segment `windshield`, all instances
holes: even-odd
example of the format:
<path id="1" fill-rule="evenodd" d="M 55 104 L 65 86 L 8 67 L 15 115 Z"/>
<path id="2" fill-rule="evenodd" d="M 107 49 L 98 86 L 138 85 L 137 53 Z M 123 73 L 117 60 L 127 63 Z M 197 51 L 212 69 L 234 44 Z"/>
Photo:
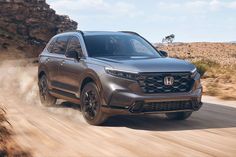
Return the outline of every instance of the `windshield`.
<path id="1" fill-rule="evenodd" d="M 117 35 L 89 35 L 84 37 L 85 42 L 89 57 L 113 57 L 119 56 L 136 57 L 140 56 L 141 57 L 161 57 L 158 53 L 150 44 L 140 37 L 136 35 L 124 34 L 121 34 Z"/>

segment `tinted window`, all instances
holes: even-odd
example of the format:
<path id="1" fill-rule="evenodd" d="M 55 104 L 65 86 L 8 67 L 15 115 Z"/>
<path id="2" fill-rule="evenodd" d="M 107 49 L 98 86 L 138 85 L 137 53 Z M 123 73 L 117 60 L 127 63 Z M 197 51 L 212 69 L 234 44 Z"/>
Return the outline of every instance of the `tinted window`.
<path id="1" fill-rule="evenodd" d="M 53 49 L 53 47 L 55 43 L 56 39 L 54 38 L 49 44 L 48 49 L 47 47 L 48 52 L 50 52 L 51 53 Z"/>
<path id="2" fill-rule="evenodd" d="M 73 51 L 78 52 L 79 56 L 83 55 L 82 54 L 82 50 L 79 39 L 76 37 L 72 37 L 70 41 L 69 42 L 67 50 L 67 52 Z"/>
<path id="3" fill-rule="evenodd" d="M 132 44 L 135 51 L 141 55 L 144 54 L 150 50 L 146 49 L 148 48 L 146 47 L 139 41 L 135 39 L 133 39 L 131 40 L 131 44 Z"/>
<path id="4" fill-rule="evenodd" d="M 113 35 L 107 34 L 109 35 L 89 35 L 84 37 L 87 50 L 90 57 L 94 57 L 115 56 L 128 56 L 130 57 L 135 56 L 156 57 L 161 57 L 157 51 L 147 42 L 142 38 L 136 35 L 124 34 L 111 34 Z"/>
<path id="5" fill-rule="evenodd" d="M 53 47 L 53 53 L 60 54 L 65 54 L 67 47 L 68 38 L 70 37 L 67 36 L 60 36 L 62 37 L 58 37 Z"/>

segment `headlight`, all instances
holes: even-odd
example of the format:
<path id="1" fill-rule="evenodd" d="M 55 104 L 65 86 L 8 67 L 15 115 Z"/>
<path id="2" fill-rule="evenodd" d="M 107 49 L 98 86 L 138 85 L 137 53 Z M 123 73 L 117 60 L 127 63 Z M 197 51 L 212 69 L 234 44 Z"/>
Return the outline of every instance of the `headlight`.
<path id="1" fill-rule="evenodd" d="M 114 76 L 126 79 L 133 80 L 137 80 L 138 74 L 139 73 L 134 72 L 130 72 L 118 70 L 116 69 L 108 68 L 106 67 L 105 69 L 106 73 L 107 73 Z"/>
<path id="2" fill-rule="evenodd" d="M 194 68 L 191 72 L 191 76 L 193 79 L 194 75 L 195 77 L 196 75 L 198 72 L 197 73 L 197 68 Z"/>

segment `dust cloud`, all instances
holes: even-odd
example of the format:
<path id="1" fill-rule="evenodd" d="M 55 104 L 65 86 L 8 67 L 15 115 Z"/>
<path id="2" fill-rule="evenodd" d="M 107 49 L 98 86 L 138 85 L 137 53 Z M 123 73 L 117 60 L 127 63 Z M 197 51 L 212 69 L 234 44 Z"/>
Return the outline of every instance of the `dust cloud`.
<path id="1" fill-rule="evenodd" d="M 3 98 L 7 99 L 16 98 L 20 101 L 23 101 L 27 103 L 38 104 L 40 104 L 38 97 L 37 76 L 37 66 L 30 61 L 25 61 L 21 60 L 23 61 L 1 61 L 0 66 L 0 82 L 1 94 L 5 96 Z"/>
<path id="2" fill-rule="evenodd" d="M 23 60 L 16 60 L 18 61 L 13 60 L 1 61 L 0 64 L 0 103 L 4 105 L 5 104 L 10 101 L 15 103 L 18 106 L 24 107 L 27 106 L 32 106 L 39 107 L 44 110 L 53 114 L 57 114 L 64 117 L 84 123 L 85 121 L 82 116 L 80 110 L 80 105 L 74 104 L 60 100 L 53 106 L 49 107 L 45 107 L 41 104 L 39 96 L 39 92 L 37 83 L 38 81 L 37 75 L 37 71 L 38 65 L 34 63 L 34 59 L 27 60 L 25 59 Z"/>

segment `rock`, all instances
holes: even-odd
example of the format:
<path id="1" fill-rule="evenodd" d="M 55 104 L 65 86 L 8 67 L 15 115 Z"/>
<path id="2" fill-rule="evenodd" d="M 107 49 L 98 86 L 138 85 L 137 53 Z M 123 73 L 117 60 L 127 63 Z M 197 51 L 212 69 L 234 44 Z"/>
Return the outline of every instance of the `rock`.
<path id="1" fill-rule="evenodd" d="M 53 9 L 52 10 L 45 0 L 0 0 L 0 15 L 1 13 L 0 22 L 0 46 L 3 46 L 2 40 L 3 41 L 9 45 L 19 44 L 21 45 L 15 45 L 16 49 L 20 47 L 20 50 L 27 50 L 27 54 L 31 57 L 35 57 L 39 54 L 51 37 L 58 33 L 75 30 L 77 29 L 77 22 L 73 21 L 67 16 L 57 15 Z"/>

